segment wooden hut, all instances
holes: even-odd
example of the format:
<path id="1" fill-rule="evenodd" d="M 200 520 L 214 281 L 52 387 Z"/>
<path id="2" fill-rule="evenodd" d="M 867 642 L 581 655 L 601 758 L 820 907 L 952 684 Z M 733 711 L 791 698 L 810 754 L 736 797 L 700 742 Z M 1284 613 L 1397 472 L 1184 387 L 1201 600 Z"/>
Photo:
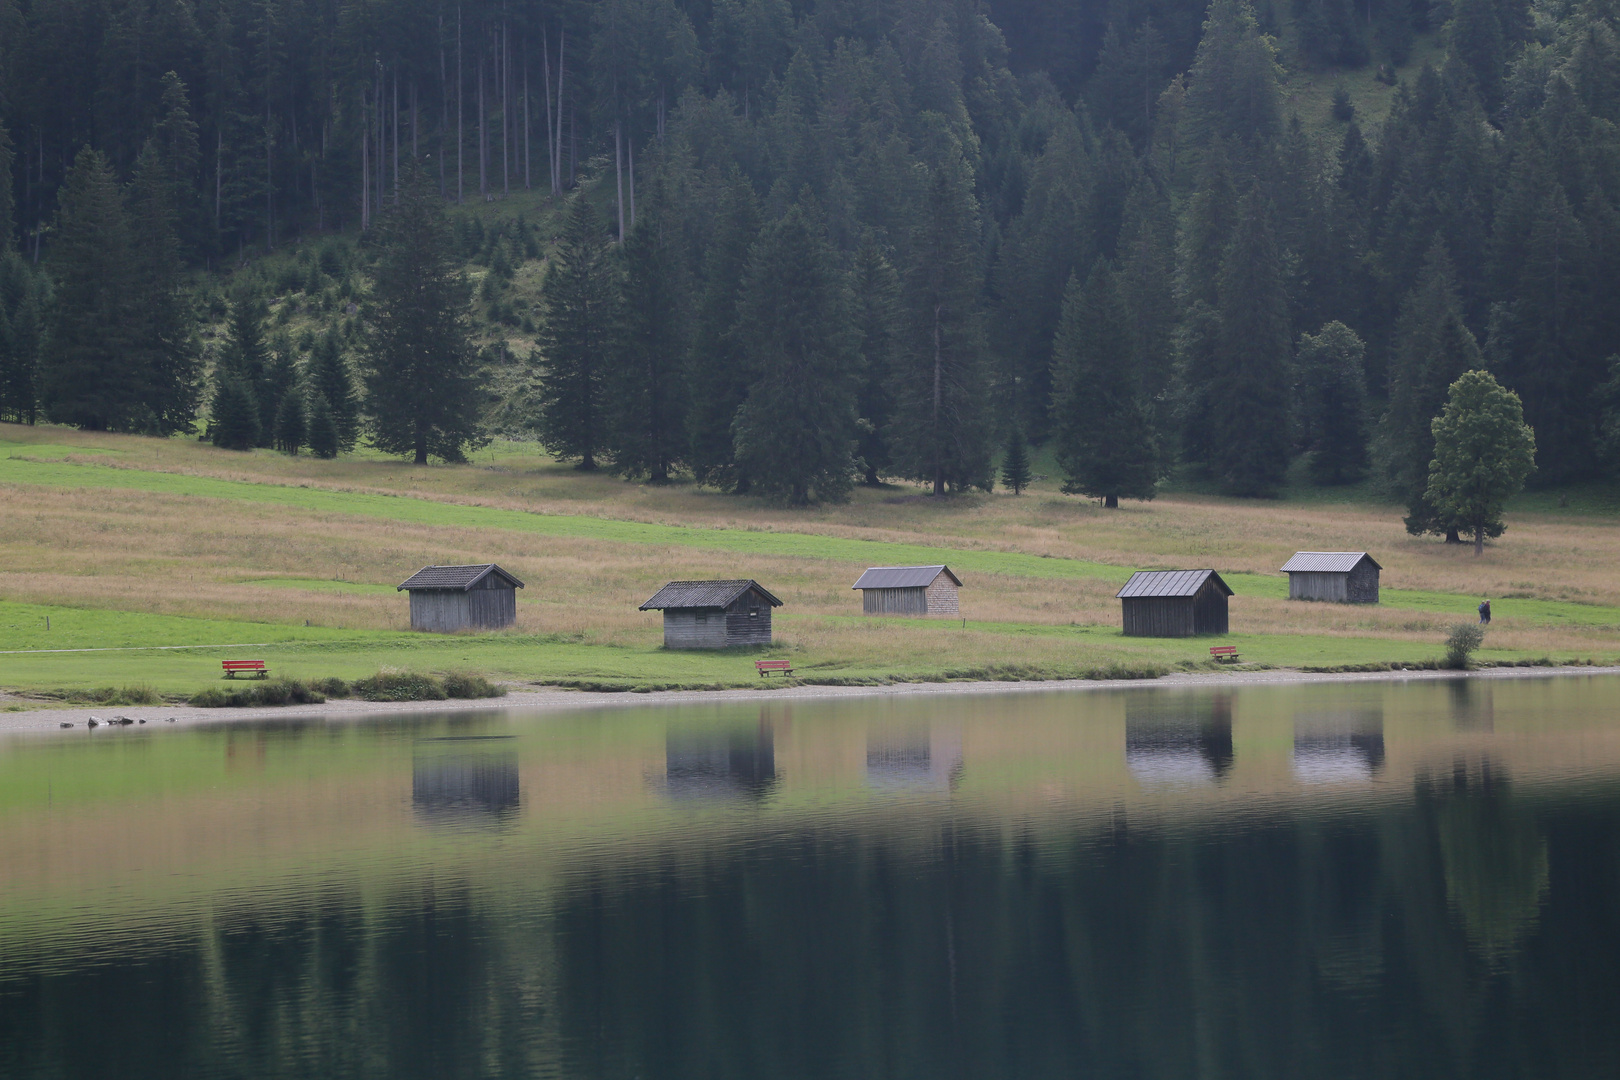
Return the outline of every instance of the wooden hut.
<path id="1" fill-rule="evenodd" d="M 851 588 L 862 591 L 863 613 L 867 615 L 935 615 L 960 617 L 959 592 L 962 582 L 946 565 L 868 568 Z"/>
<path id="2" fill-rule="evenodd" d="M 1289 599 L 1294 600 L 1312 600 L 1348 603 L 1378 603 L 1381 566 L 1365 552 L 1302 552 L 1294 554 L 1281 569 L 1289 578 Z"/>
<path id="3" fill-rule="evenodd" d="M 513 625 L 516 617 L 515 590 L 525 586 L 522 582 L 495 564 L 427 566 L 398 586 L 396 590 L 410 592 L 411 629 L 434 632 L 449 632 L 471 629 L 497 629 Z"/>
<path id="4" fill-rule="evenodd" d="M 640 610 L 662 610 L 664 621 L 664 646 L 673 649 L 722 648 L 741 645 L 768 645 L 772 642 L 771 608 L 783 605 L 781 601 L 753 580 L 725 580 L 721 581 L 675 581 L 667 584 L 641 606 Z"/>
<path id="5" fill-rule="evenodd" d="M 1179 637 L 1228 633 L 1228 599 L 1233 592 L 1213 569 L 1195 570 L 1137 571 L 1116 595 L 1122 601 L 1124 634 L 1128 636 Z"/>

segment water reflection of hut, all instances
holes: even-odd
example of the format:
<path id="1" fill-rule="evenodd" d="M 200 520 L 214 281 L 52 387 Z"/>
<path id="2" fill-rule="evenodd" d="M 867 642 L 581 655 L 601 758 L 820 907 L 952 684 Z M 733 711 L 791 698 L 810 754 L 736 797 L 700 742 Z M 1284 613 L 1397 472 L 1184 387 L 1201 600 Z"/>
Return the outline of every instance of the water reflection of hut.
<path id="1" fill-rule="evenodd" d="M 1234 758 L 1230 695 L 1218 694 L 1205 702 L 1144 702 L 1126 706 L 1126 764 L 1130 772 L 1142 783 L 1217 783 L 1231 770 Z"/>
<path id="2" fill-rule="evenodd" d="M 1296 716 L 1293 755 L 1293 771 L 1300 782 L 1309 784 L 1359 782 L 1370 780 L 1381 771 L 1385 758 L 1382 710 L 1370 711 L 1310 714 Z"/>
<path id="3" fill-rule="evenodd" d="M 419 819 L 432 824 L 455 825 L 500 825 L 515 816 L 520 806 L 520 784 L 517 757 L 513 751 L 468 747 L 470 739 L 443 740 L 446 745 L 420 749 L 413 762 L 412 805 Z"/>
<path id="4" fill-rule="evenodd" d="M 671 798 L 712 800 L 761 799 L 777 784 L 772 727 L 763 718 L 754 729 L 708 730 L 670 730 L 666 737 L 666 790 Z"/>
<path id="5" fill-rule="evenodd" d="M 961 732 L 939 726 L 923 724 L 903 727 L 877 726 L 867 733 L 866 776 L 869 787 L 885 791 L 949 791 L 959 777 L 962 766 Z"/>

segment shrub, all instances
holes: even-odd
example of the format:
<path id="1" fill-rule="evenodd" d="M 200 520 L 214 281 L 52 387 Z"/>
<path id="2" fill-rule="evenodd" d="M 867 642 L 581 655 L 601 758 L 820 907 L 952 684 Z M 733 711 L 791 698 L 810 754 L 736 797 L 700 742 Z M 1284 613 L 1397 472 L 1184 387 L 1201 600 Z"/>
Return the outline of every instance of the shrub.
<path id="1" fill-rule="evenodd" d="M 443 677 L 442 683 L 448 697 L 455 699 L 470 699 L 500 697 L 505 696 L 507 692 L 505 687 L 495 685 L 482 676 L 468 673 L 450 672 Z"/>
<path id="2" fill-rule="evenodd" d="M 1340 123 L 1347 123 L 1355 117 L 1355 107 L 1347 88 L 1341 84 L 1333 90 L 1331 107 L 1333 118 Z"/>
<path id="3" fill-rule="evenodd" d="M 429 675 L 405 671 L 381 670 L 374 676 L 354 682 L 351 687 L 353 694 L 361 699 L 371 701 L 410 701 L 443 700 L 448 697 L 444 686 L 436 679 Z"/>
<path id="4" fill-rule="evenodd" d="M 1470 654 L 1481 646 L 1485 632 L 1484 627 L 1474 623 L 1461 623 L 1451 626 L 1445 642 L 1447 667 L 1457 670 L 1466 670 L 1469 666 Z"/>
<path id="5" fill-rule="evenodd" d="M 228 688 L 210 687 L 189 698 L 189 704 L 202 708 L 276 706 L 324 703 L 327 699 L 319 684 L 287 679 L 281 679 L 253 685 Z"/>
<path id="6" fill-rule="evenodd" d="M 162 699 L 151 687 L 144 685 L 119 687 L 105 687 L 84 691 L 68 691 L 61 696 L 67 702 L 112 706 L 158 705 L 162 703 Z"/>

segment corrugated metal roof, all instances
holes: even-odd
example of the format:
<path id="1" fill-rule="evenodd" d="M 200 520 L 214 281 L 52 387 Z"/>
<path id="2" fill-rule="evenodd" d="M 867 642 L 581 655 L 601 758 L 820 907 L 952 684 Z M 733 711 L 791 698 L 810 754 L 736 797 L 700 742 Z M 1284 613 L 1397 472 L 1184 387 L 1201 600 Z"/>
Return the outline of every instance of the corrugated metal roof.
<path id="1" fill-rule="evenodd" d="M 742 580 L 698 581 L 674 581 L 667 584 L 640 606 L 639 610 L 658 610 L 670 608 L 725 608 L 751 587 L 756 590 L 773 606 L 783 606 L 781 601 L 752 579 Z"/>
<path id="2" fill-rule="evenodd" d="M 1367 559 L 1375 569 L 1381 569 L 1380 565 L 1365 552 L 1309 552 L 1304 551 L 1295 553 L 1281 568 L 1281 572 L 1348 572 L 1354 569 L 1362 559 Z"/>
<path id="3" fill-rule="evenodd" d="M 943 572 L 958 586 L 962 585 L 961 580 L 945 565 L 906 567 L 873 567 L 866 570 L 851 588 L 856 590 L 875 589 L 928 587 Z"/>
<path id="4" fill-rule="evenodd" d="M 1191 597 L 1199 591 L 1208 579 L 1212 578 L 1226 595 L 1233 595 L 1232 591 L 1214 570 L 1210 569 L 1194 570 L 1136 571 L 1123 588 L 1116 594 L 1116 598 L 1157 597 Z"/>
<path id="5" fill-rule="evenodd" d="M 524 583 L 495 564 L 474 564 L 476 565 L 432 566 L 423 568 L 397 587 L 397 591 L 418 589 L 469 590 L 489 574 L 494 573 L 508 581 L 516 588 L 525 588 Z"/>

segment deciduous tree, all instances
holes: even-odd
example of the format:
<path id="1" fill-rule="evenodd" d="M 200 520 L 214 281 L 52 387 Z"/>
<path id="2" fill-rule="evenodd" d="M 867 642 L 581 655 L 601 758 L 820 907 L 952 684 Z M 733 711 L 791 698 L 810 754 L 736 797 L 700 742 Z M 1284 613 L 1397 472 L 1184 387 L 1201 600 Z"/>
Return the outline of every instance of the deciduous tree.
<path id="1" fill-rule="evenodd" d="M 1505 528 L 1501 517 L 1506 501 L 1519 492 L 1535 465 L 1535 436 L 1524 420 L 1522 404 L 1517 394 L 1502 387 L 1487 371 L 1469 371 L 1452 384 L 1443 414 L 1434 420 L 1435 457 L 1430 467 L 1428 499 L 1440 514 L 1473 532 L 1476 556 L 1482 553 L 1485 537 L 1500 535 Z"/>

